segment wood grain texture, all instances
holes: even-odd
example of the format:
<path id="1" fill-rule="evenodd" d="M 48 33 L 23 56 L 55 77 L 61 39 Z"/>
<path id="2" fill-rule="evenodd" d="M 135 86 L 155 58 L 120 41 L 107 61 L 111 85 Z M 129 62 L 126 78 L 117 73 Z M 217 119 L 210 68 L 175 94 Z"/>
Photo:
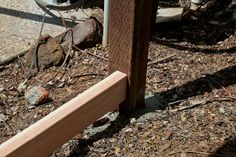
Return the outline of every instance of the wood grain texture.
<path id="1" fill-rule="evenodd" d="M 0 157 L 44 157 L 48 156 L 59 147 L 75 136 L 80 132 L 84 130 L 87 126 L 91 124 L 106 113 L 113 110 L 117 108 L 120 103 L 125 100 L 126 96 L 126 89 L 127 79 L 126 74 L 119 72 L 114 72 L 113 74 L 87 90 L 45 117 L 21 132 L 15 136 L 4 143 L 0 145 Z"/>
<path id="2" fill-rule="evenodd" d="M 152 0 L 110 0 L 110 28 L 109 37 L 110 41 L 109 60 L 109 72 L 111 73 L 118 70 L 127 74 L 128 75 L 128 79 L 127 98 L 126 102 L 120 105 L 120 112 L 126 114 L 130 113 L 135 109 L 144 106 L 145 85 L 146 81 L 146 75 L 148 54 L 148 50 L 151 20 L 152 10 Z"/>

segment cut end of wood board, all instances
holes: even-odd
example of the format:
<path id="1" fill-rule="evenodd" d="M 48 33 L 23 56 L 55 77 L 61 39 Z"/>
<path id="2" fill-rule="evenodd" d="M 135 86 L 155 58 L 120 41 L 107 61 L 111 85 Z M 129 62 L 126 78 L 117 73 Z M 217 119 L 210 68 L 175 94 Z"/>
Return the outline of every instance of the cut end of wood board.
<path id="1" fill-rule="evenodd" d="M 159 10 L 158 8 L 156 19 L 156 23 L 160 23 L 169 22 L 181 21 L 183 12 L 183 8 L 160 8 Z"/>
<path id="2" fill-rule="evenodd" d="M 112 74 L 103 80 L 87 90 L 62 106 L 37 122 L 13 137 L 4 143 L 0 145 L 0 156 L 3 157 L 26 157 L 31 156 L 38 157 L 47 156 L 57 149 L 59 147 L 75 136 L 106 113 L 115 109 L 119 107 L 117 106 L 126 99 L 127 75 L 117 71 Z"/>

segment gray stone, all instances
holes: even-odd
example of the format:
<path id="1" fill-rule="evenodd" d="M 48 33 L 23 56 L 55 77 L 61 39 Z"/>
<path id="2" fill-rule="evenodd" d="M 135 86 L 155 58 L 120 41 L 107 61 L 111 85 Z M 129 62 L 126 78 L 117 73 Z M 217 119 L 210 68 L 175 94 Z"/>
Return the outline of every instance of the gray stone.
<path id="1" fill-rule="evenodd" d="M 40 86 L 34 86 L 32 87 L 25 92 L 25 98 L 27 102 L 29 102 L 30 105 L 37 105 L 45 103 L 48 100 L 49 94 L 46 90 L 46 89 Z"/>

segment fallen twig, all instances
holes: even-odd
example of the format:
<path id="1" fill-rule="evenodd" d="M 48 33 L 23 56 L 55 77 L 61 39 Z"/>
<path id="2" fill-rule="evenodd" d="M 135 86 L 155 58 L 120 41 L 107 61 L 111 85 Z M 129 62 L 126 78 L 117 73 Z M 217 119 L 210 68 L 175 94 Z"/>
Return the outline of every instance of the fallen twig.
<path id="1" fill-rule="evenodd" d="M 103 74 L 93 73 L 88 73 L 86 74 L 81 74 L 72 76 L 71 78 L 77 78 L 89 76 L 107 76 Z"/>
<path id="2" fill-rule="evenodd" d="M 107 61 L 109 60 L 105 58 L 94 54 L 89 52 L 85 52 L 88 54 L 96 57 L 103 60 Z"/>
<path id="3" fill-rule="evenodd" d="M 172 106 L 183 102 L 185 100 L 183 99 L 179 100 L 178 100 L 168 103 L 168 106 Z"/>
<path id="4" fill-rule="evenodd" d="M 185 110 L 193 108 L 200 105 L 206 104 L 208 102 L 205 100 L 201 100 L 203 101 L 200 101 L 196 103 L 186 106 L 181 107 L 181 108 L 170 110 L 172 112 L 176 112 Z"/>
<path id="5" fill-rule="evenodd" d="M 37 52 L 40 45 L 41 43 L 42 45 L 42 33 L 45 21 L 45 19 L 46 13 L 44 13 L 41 26 L 38 37 L 35 48 L 34 49 L 33 51 L 32 49 L 32 60 L 29 71 L 28 72 L 27 79 L 28 79 L 30 78 L 32 74 L 32 70 L 35 65 L 37 68 L 37 70 L 39 70 L 38 63 L 38 57 Z"/>
<path id="6" fill-rule="evenodd" d="M 82 51 L 88 54 L 96 57 L 103 60 L 107 61 L 109 60 L 105 58 L 92 53 L 86 51 Z M 76 50 L 81 51 L 79 48 L 74 45 L 71 46 L 74 47 Z"/>
<path id="7" fill-rule="evenodd" d="M 229 101 L 236 100 L 236 98 L 234 97 L 216 97 L 206 100 L 201 100 L 197 101 L 190 103 L 192 102 L 189 102 L 191 105 L 181 107 L 177 109 L 170 110 L 170 112 L 177 112 L 189 109 L 196 107 L 200 105 L 203 105 L 213 101 Z"/>
<path id="8" fill-rule="evenodd" d="M 55 74 L 54 75 L 53 77 L 46 81 L 43 85 L 44 85 L 53 80 L 62 70 L 62 69 L 65 65 L 70 55 L 71 50 L 70 48 L 62 64 Z"/>
<path id="9" fill-rule="evenodd" d="M 167 56 L 163 58 L 150 62 L 147 64 L 150 65 L 160 63 L 168 60 L 173 58 L 175 55 L 176 54 L 172 54 L 172 55 Z"/>
<path id="10" fill-rule="evenodd" d="M 68 28 L 66 24 L 65 19 L 59 10 L 56 11 L 60 14 L 60 15 L 62 22 L 65 28 L 65 30 L 66 32 Z"/>

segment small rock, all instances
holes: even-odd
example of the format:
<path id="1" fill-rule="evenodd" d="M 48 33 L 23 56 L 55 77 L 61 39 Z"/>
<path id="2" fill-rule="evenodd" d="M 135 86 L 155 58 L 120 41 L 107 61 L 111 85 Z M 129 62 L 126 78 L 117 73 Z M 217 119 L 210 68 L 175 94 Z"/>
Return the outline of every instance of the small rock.
<path id="1" fill-rule="evenodd" d="M 54 87 L 55 87 L 55 83 L 51 81 L 50 81 L 46 83 L 44 87 L 48 90 Z"/>
<path id="2" fill-rule="evenodd" d="M 45 85 L 53 86 L 55 84 L 51 81 L 50 81 Z"/>
<path id="3" fill-rule="evenodd" d="M 219 111 L 221 114 L 225 114 L 225 110 L 224 107 L 220 107 L 219 110 Z"/>
<path id="4" fill-rule="evenodd" d="M 25 97 L 26 101 L 30 103 L 32 105 L 38 105 L 44 103 L 48 100 L 49 94 L 46 90 L 46 89 L 40 86 L 34 86 L 32 87 L 25 92 Z"/>
<path id="5" fill-rule="evenodd" d="M 51 37 L 52 36 L 44 35 L 46 36 L 42 36 L 40 39 L 42 43 L 38 45 L 37 42 L 31 46 L 26 55 L 26 67 L 30 67 L 31 66 L 32 58 L 32 54 L 37 46 L 38 46 L 37 50 L 38 57 L 37 55 L 38 64 L 37 66 L 42 70 L 50 67 L 53 66 L 61 65 L 65 57 L 64 50 L 60 45 L 55 38 Z M 34 66 L 36 66 L 35 64 Z"/>
<path id="6" fill-rule="evenodd" d="M 187 117 L 188 118 L 186 114 L 187 113 L 182 113 L 181 115 L 181 119 L 183 122 L 187 121 Z"/>
<path id="7" fill-rule="evenodd" d="M 0 87 L 0 93 L 4 91 L 4 87 Z"/>
<path id="8" fill-rule="evenodd" d="M 20 66 L 19 64 L 18 64 L 16 64 L 14 65 L 17 70 Z"/>
<path id="9" fill-rule="evenodd" d="M 130 124 L 134 124 L 136 121 L 136 119 L 135 118 L 131 118 L 130 123 Z"/>
<path id="10" fill-rule="evenodd" d="M 163 124 L 166 125 L 170 122 L 168 121 L 163 121 Z"/>

